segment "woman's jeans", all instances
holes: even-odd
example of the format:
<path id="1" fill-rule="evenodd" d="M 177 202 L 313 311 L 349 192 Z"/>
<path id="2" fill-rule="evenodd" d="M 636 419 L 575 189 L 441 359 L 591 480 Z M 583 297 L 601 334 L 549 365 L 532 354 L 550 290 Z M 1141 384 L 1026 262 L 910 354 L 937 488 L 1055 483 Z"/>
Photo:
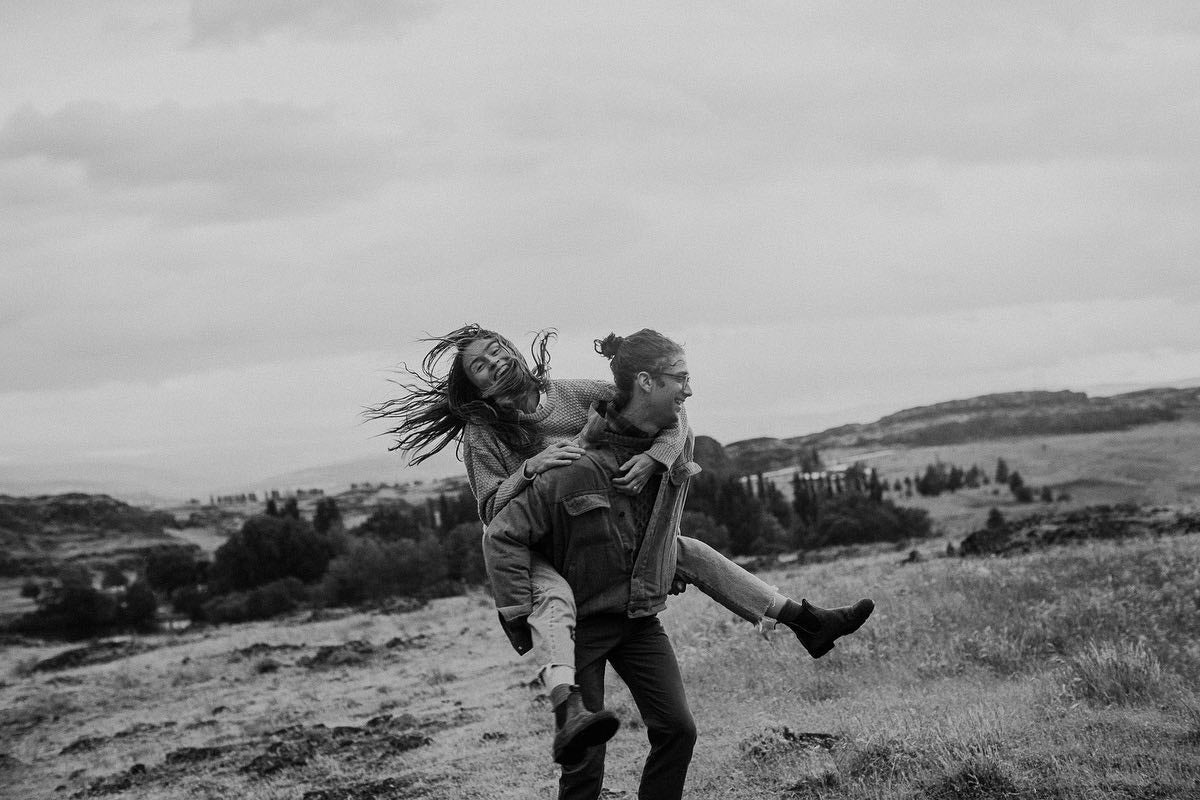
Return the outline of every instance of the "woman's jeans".
<path id="1" fill-rule="evenodd" d="M 760 622 L 774 599 L 776 589 L 741 567 L 735 564 L 708 545 L 696 539 L 680 536 L 678 540 L 677 576 L 692 584 L 730 611 L 752 623 Z M 573 667 L 575 663 L 575 632 L 576 608 L 573 594 L 565 579 L 540 555 L 531 553 L 532 571 L 533 607 L 528 621 L 531 631 L 534 657 L 541 670 L 550 665 Z"/>

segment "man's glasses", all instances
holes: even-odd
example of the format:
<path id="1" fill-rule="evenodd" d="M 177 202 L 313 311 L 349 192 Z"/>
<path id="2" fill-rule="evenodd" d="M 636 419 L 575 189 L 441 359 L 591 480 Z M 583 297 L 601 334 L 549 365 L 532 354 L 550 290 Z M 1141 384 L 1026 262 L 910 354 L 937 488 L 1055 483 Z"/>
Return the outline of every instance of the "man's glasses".
<path id="1" fill-rule="evenodd" d="M 682 386 L 686 388 L 690 385 L 690 375 L 689 373 L 655 372 L 656 375 L 670 377 L 680 382 Z"/>

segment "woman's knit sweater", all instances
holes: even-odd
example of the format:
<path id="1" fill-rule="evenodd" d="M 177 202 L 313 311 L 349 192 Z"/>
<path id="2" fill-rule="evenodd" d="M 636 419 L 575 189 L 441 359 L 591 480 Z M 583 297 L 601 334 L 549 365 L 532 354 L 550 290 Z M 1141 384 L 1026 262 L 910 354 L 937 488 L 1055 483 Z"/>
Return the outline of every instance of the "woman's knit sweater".
<path id="1" fill-rule="evenodd" d="M 480 518 L 486 524 L 514 497 L 524 491 L 532 481 L 524 477 L 524 459 L 501 441 L 488 426 L 469 423 L 463 432 L 464 460 L 471 489 L 476 499 Z M 519 420 L 534 423 L 543 438 L 543 447 L 572 440 L 578 435 L 586 422 L 589 409 L 594 402 L 612 400 L 616 388 L 605 382 L 583 379 L 549 381 L 541 405 L 532 413 L 519 412 Z M 673 464 L 683 450 L 687 429 L 687 417 L 681 412 L 679 424 L 661 432 L 646 452 L 665 467 Z"/>

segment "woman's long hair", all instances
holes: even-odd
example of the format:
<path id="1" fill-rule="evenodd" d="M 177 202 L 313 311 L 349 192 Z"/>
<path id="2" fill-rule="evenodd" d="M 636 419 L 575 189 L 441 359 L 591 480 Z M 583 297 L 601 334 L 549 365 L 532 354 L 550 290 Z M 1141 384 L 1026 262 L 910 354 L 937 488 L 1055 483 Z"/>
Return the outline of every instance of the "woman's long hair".
<path id="1" fill-rule="evenodd" d="M 381 434 L 395 437 L 389 450 L 401 450 L 409 455 L 409 465 L 415 466 L 439 452 L 451 442 L 456 442 L 460 457 L 462 433 L 468 422 L 491 428 L 505 445 L 524 458 L 536 453 L 542 447 L 542 438 L 533 423 L 519 420 L 516 410 L 497 403 L 498 398 L 517 397 L 532 388 L 545 389 L 549 367 L 549 344 L 557 335 L 555 329 L 545 329 L 535 336 L 531 346 L 532 370 L 515 345 L 502 335 L 474 324 L 468 324 L 441 336 L 432 336 L 418 340 L 433 344 L 416 371 L 401 363 L 398 378 L 388 379 L 402 390 L 399 396 L 363 410 L 365 419 L 393 422 L 393 427 Z M 495 339 L 514 356 L 514 365 L 486 393 L 481 393 L 470 380 L 462 364 L 461 351 L 471 343 L 481 339 Z"/>

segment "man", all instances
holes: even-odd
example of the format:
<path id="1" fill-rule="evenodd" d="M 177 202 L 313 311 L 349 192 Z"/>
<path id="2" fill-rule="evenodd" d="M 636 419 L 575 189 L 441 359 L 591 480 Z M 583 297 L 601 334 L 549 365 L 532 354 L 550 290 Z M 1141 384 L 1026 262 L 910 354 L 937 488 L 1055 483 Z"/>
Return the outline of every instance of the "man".
<path id="1" fill-rule="evenodd" d="M 577 687 L 556 687 L 552 700 L 562 729 L 565 717 L 583 706 L 593 714 L 603 714 L 605 664 L 611 663 L 632 694 L 645 723 L 651 747 L 642 776 L 638 797 L 648 800 L 680 798 L 697 734 L 674 653 L 656 614 L 663 609 L 676 569 L 676 539 L 688 481 L 700 468 L 692 462 L 693 436 L 688 430 L 682 454 L 666 472 L 654 474 L 640 493 L 630 496 L 612 487 L 620 465 L 652 444 L 658 432 L 677 423 L 683 403 L 693 394 L 683 349 L 655 331 L 643 330 L 627 338 L 611 336 L 596 345 L 599 352 L 609 359 L 618 393 L 612 403 L 595 406 L 581 437 L 586 451 L 575 463 L 539 475 L 529 488 L 505 507 L 490 524 L 483 544 L 497 606 L 508 625 L 519 625 L 530 608 L 529 547 L 538 550 L 566 577 L 577 603 L 575 654 Z M 583 721 L 599 729 L 590 747 L 564 757 L 559 797 L 568 800 L 598 797 L 603 784 L 604 741 L 611 736 L 615 721 L 584 716 Z"/>

